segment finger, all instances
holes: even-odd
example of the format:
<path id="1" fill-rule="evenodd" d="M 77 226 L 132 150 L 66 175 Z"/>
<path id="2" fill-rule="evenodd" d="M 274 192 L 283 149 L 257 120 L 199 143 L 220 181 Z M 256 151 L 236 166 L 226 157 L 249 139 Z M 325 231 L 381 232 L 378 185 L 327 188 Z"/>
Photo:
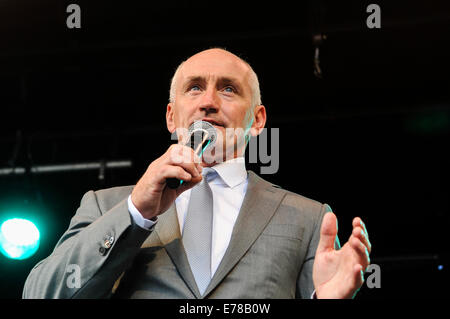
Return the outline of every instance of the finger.
<path id="1" fill-rule="evenodd" d="M 369 233 L 368 235 L 367 229 L 365 224 L 360 217 L 356 217 L 354 218 L 352 223 L 353 227 L 355 227 L 359 226 L 363 228 L 367 238 L 369 239 Z"/>
<path id="2" fill-rule="evenodd" d="M 201 159 L 195 153 L 193 149 L 184 145 L 176 144 L 172 144 L 167 151 L 164 157 L 165 159 L 165 163 L 169 164 L 192 163 L 200 164 L 201 163 Z"/>
<path id="3" fill-rule="evenodd" d="M 192 177 L 190 181 L 186 182 L 183 182 L 181 186 L 176 189 L 177 195 L 177 196 L 184 192 L 185 191 L 193 187 L 197 184 L 203 179 L 202 176 L 203 175 L 200 175 L 196 177 Z"/>
<path id="4" fill-rule="evenodd" d="M 193 150 L 185 146 L 177 145 L 176 147 L 172 147 L 170 151 L 169 158 L 167 164 L 175 166 L 180 166 L 189 173 L 193 177 L 198 177 L 201 173 L 202 169 L 200 163 L 196 163 L 194 156 L 196 156 L 193 151 Z"/>
<path id="5" fill-rule="evenodd" d="M 159 171 L 159 177 L 160 183 L 164 184 L 168 178 L 174 178 L 185 181 L 189 181 L 192 179 L 192 175 L 180 166 L 168 165 L 164 165 Z"/>
<path id="6" fill-rule="evenodd" d="M 366 238 L 366 234 L 364 231 L 361 227 L 357 226 L 358 227 L 353 228 L 352 234 L 351 236 L 358 238 L 367 248 L 369 253 L 371 253 L 371 244 L 367 237 Z"/>
<path id="7" fill-rule="evenodd" d="M 354 291 L 353 298 L 354 298 L 356 294 L 362 286 L 364 282 L 364 275 L 363 266 L 359 264 L 356 264 L 353 268 L 353 273 L 354 287 L 355 293 Z"/>
<path id="8" fill-rule="evenodd" d="M 324 215 L 320 231 L 320 238 L 317 250 L 318 253 L 326 251 L 332 249 L 334 249 L 334 245 L 337 233 L 337 219 L 334 213 L 329 212 Z"/>
<path id="9" fill-rule="evenodd" d="M 359 264 L 361 264 L 362 265 L 364 270 L 367 268 L 370 263 L 370 258 L 369 253 L 366 246 L 357 238 L 356 237 L 352 237 L 351 241 L 350 239 L 350 244 L 351 246 L 354 250 L 356 254 Z"/>
<path id="10" fill-rule="evenodd" d="M 197 167 L 194 163 L 182 162 L 184 163 L 175 164 L 172 166 L 178 167 L 176 166 L 180 167 L 190 174 L 192 178 L 197 178 L 201 175 Z M 185 180 L 184 180 L 182 181 L 187 181 Z"/>

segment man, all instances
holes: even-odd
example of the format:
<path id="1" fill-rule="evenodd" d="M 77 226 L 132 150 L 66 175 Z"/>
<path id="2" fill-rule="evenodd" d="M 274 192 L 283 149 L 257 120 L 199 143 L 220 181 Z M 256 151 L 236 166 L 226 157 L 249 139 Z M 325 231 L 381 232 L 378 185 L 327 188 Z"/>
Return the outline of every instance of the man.
<path id="1" fill-rule="evenodd" d="M 352 298 L 363 283 L 363 272 L 370 263 L 369 255 L 371 247 L 365 227 L 360 217 L 353 220 L 353 231 L 347 243 L 338 250 L 337 219 L 328 206 L 282 189 L 245 170 L 242 141 L 259 134 L 266 124 L 266 111 L 260 100 L 258 79 L 250 65 L 230 52 L 220 49 L 210 49 L 194 55 L 180 65 L 173 78 L 166 115 L 167 128 L 171 133 L 180 132 L 179 141 L 186 139 L 180 128 L 187 129 L 194 121 L 203 120 L 212 123 L 219 134 L 216 151 L 209 154 L 209 161 L 199 159 L 191 149 L 181 143 L 170 146 L 167 152 L 151 163 L 145 173 L 134 187 L 120 187 L 86 193 L 68 229 L 63 235 L 52 254 L 34 267 L 26 281 L 23 294 L 24 298 L 99 298 L 103 297 L 138 298 Z M 228 147 L 225 142 L 228 138 L 227 128 L 241 128 L 244 134 L 233 136 L 233 147 Z M 177 189 L 170 189 L 166 184 L 167 178 L 176 178 L 185 182 Z"/>

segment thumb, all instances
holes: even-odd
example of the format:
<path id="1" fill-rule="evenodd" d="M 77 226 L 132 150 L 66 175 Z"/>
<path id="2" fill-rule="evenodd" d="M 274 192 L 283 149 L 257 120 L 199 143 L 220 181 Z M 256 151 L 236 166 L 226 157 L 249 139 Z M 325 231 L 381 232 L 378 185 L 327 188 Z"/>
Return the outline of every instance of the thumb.
<path id="1" fill-rule="evenodd" d="M 320 238 L 319 243 L 317 249 L 317 253 L 326 251 L 332 249 L 334 249 L 334 245 L 337 233 L 337 219 L 334 213 L 329 212 L 324 215 L 320 231 Z"/>

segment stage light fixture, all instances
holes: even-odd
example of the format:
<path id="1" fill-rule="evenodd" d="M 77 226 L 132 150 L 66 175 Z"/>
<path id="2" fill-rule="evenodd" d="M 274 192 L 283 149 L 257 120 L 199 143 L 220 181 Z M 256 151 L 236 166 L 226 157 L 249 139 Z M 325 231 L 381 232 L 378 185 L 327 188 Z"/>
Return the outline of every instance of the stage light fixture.
<path id="1" fill-rule="evenodd" d="M 22 260 L 30 257 L 39 249 L 40 236 L 40 232 L 34 223 L 29 220 L 21 218 L 12 218 L 3 222 L 0 228 L 0 252 L 4 254 L 7 257 L 13 259 Z"/>

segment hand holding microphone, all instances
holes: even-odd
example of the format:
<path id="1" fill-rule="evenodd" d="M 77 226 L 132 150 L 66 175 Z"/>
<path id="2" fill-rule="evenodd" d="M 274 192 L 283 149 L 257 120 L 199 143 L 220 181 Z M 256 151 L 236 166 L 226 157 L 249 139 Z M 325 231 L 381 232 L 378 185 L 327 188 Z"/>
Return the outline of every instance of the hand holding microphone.
<path id="1" fill-rule="evenodd" d="M 189 131 L 189 139 L 185 145 L 193 149 L 195 154 L 200 158 L 205 150 L 210 147 L 215 143 L 217 137 L 217 133 L 214 127 L 210 123 L 203 121 L 196 121 L 190 126 Z M 167 181 L 167 186 L 172 189 L 175 189 L 182 185 L 182 183 L 185 181 L 174 178 L 168 178 Z"/>
<path id="2" fill-rule="evenodd" d="M 196 121 L 189 127 L 189 138 L 186 145 L 174 144 L 160 157 L 151 163 L 144 174 L 134 188 L 131 195 L 131 199 L 134 205 L 145 219 L 151 219 L 167 210 L 179 194 L 192 187 L 202 180 L 201 172 L 202 170 L 200 158 L 205 150 L 214 144 L 217 136 L 216 130 L 210 123 L 202 121 Z"/>

